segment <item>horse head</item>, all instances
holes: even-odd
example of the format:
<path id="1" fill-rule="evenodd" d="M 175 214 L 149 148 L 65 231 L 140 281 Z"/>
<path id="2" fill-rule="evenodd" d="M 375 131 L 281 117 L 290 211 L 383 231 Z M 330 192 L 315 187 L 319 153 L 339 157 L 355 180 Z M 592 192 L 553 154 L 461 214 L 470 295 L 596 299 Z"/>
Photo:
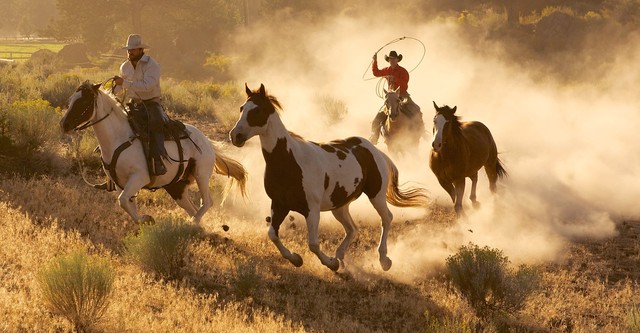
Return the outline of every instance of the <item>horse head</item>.
<path id="1" fill-rule="evenodd" d="M 399 113 L 400 103 L 401 103 L 401 99 L 398 92 L 399 91 L 399 87 L 394 90 L 388 91 L 384 89 L 385 99 L 385 106 L 387 113 L 391 120 L 395 120 Z"/>
<path id="2" fill-rule="evenodd" d="M 244 145 L 247 140 L 254 136 L 265 133 L 270 117 L 282 108 L 279 103 L 274 97 L 268 95 L 262 83 L 259 89 L 253 91 L 249 89 L 245 82 L 245 88 L 247 96 L 247 100 L 240 108 L 241 115 L 229 135 L 232 142 L 235 146 L 240 147 Z"/>
<path id="3" fill-rule="evenodd" d="M 444 146 L 445 140 L 444 138 L 446 134 L 445 132 L 449 126 L 447 126 L 448 124 L 457 123 L 458 119 L 455 113 L 457 109 L 457 105 L 452 108 L 446 105 L 439 107 L 434 101 L 433 103 L 436 113 L 433 120 L 433 136 L 432 147 L 434 151 L 438 152 Z"/>
<path id="4" fill-rule="evenodd" d="M 70 98 L 69 106 L 60 122 L 60 126 L 65 134 L 79 127 L 84 123 L 88 123 L 94 116 L 96 98 L 99 90 L 100 84 L 93 85 L 88 81 L 86 81 L 80 85 Z"/>

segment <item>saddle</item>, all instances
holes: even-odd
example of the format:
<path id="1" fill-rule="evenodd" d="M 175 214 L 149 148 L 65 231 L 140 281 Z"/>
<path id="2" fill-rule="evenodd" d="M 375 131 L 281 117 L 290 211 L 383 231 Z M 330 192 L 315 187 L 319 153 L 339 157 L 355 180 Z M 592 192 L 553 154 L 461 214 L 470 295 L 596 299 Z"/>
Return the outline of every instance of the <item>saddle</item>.
<path id="1" fill-rule="evenodd" d="M 149 153 L 149 148 L 151 143 L 151 135 L 148 124 L 148 118 L 145 107 L 141 104 L 128 103 L 127 108 L 128 120 L 134 132 L 142 143 L 145 156 L 150 173 L 152 164 L 151 157 Z M 181 141 L 183 139 L 191 139 L 185 125 L 180 121 L 172 119 L 167 116 L 167 118 L 164 122 L 163 131 L 165 141 L 173 141 L 177 144 L 181 162 L 183 153 Z"/>

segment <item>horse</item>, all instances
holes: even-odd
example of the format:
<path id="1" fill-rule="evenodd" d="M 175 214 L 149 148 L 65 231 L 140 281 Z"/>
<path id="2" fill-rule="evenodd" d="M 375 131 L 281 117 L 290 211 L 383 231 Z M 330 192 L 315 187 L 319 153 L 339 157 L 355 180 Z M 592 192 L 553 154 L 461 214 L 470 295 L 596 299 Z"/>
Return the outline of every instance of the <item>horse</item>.
<path id="1" fill-rule="evenodd" d="M 296 267 L 300 267 L 303 263 L 301 256 L 288 250 L 279 239 L 279 227 L 289 212 L 294 211 L 303 215 L 306 221 L 309 249 L 318 257 L 322 264 L 335 271 L 344 266 L 345 251 L 357 235 L 357 228 L 349 212 L 349 204 L 365 193 L 381 219 L 381 235 L 378 248 L 380 266 L 387 272 L 393 263 L 387 255 L 387 239 L 393 216 L 386 203 L 399 207 L 419 207 L 428 205 L 426 190 L 419 188 L 398 189 L 398 171 L 392 160 L 363 137 L 351 137 L 326 143 L 317 143 L 308 141 L 286 129 L 279 115 L 282 109 L 278 99 L 267 94 L 263 84 L 254 92 L 245 84 L 247 99 L 240 109 L 240 117 L 229 134 L 232 143 L 240 148 L 253 136 L 259 136 L 265 163 L 264 188 L 271 201 L 271 214 L 267 219 L 270 224 L 268 235 L 283 257 Z M 335 252 L 335 257 L 326 256 L 320 249 L 318 235 L 320 212 L 330 210 L 344 228 L 345 236 Z"/>
<path id="2" fill-rule="evenodd" d="M 402 98 L 398 95 L 398 89 L 389 91 L 383 89 L 385 98 L 384 102 L 383 111 L 387 116 L 382 132 L 385 142 L 389 151 L 399 155 L 413 151 L 418 147 L 420 138 L 425 134 L 424 127 L 420 112 L 412 116 L 408 115 L 402 102 Z"/>
<path id="3" fill-rule="evenodd" d="M 440 107 L 433 101 L 436 112 L 433 122 L 433 134 L 432 149 L 430 155 L 429 165 L 441 185 L 450 196 L 454 204 L 455 211 L 458 217 L 464 215 L 462 203 L 465 187 L 465 177 L 470 178 L 472 182 L 470 198 L 474 207 L 478 208 L 480 204 L 476 199 L 476 189 L 479 169 L 484 166 L 490 185 L 491 192 L 496 193 L 496 180 L 507 177 L 507 173 L 501 161 L 498 157 L 497 147 L 490 131 L 485 125 L 478 121 L 462 122 L 455 114 L 457 106 L 451 108 L 446 105 Z"/>
<path id="4" fill-rule="evenodd" d="M 69 105 L 60 122 L 63 133 L 68 133 L 92 127 L 98 140 L 104 171 L 116 185 L 120 192 L 118 198 L 119 206 L 127 212 L 135 222 L 154 221 L 150 215 L 139 215 L 134 199 L 137 192 L 143 188 L 152 190 L 163 188 L 191 217 L 194 223 L 199 224 L 203 216 L 212 205 L 212 199 L 208 183 L 214 171 L 218 174 L 229 176 L 236 181 L 243 197 L 246 196 L 245 187 L 248 173 L 240 163 L 215 151 L 212 143 L 201 131 L 191 125 L 185 124 L 187 136 L 180 137 L 180 145 L 175 141 L 164 141 L 168 156 L 167 173 L 161 176 L 152 176 L 149 172 L 141 141 L 128 121 L 128 114 L 114 96 L 100 89 L 100 84 L 92 84 L 85 80 L 70 97 Z M 200 206 L 196 208 L 188 193 L 188 188 L 195 180 L 201 196 Z M 223 198 L 228 194 L 224 191 Z"/>

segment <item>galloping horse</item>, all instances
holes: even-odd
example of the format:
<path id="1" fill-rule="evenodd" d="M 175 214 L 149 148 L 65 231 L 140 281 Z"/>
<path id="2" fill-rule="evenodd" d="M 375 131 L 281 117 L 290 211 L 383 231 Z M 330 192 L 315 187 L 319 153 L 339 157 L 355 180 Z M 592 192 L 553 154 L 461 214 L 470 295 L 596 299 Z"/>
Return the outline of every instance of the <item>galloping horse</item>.
<path id="1" fill-rule="evenodd" d="M 137 223 L 153 219 L 147 215 L 139 216 L 134 199 L 137 192 L 143 188 L 153 189 L 164 188 L 171 196 L 192 218 L 195 223 L 199 223 L 204 214 L 213 205 L 209 187 L 209 180 L 215 168 L 216 173 L 229 176 L 236 180 L 244 197 L 247 174 L 241 164 L 216 152 L 211 142 L 201 131 L 190 125 L 185 125 L 188 136 L 180 140 L 181 148 L 173 141 L 166 141 L 165 146 L 171 162 L 167 163 L 167 174 L 160 176 L 150 176 L 142 145 L 128 121 L 127 114 L 114 97 L 99 89 L 100 84 L 93 85 L 86 81 L 71 95 L 69 106 L 60 122 L 63 132 L 68 133 L 73 130 L 80 130 L 93 126 L 99 145 L 105 172 L 113 180 L 120 191 L 119 204 Z M 200 206 L 197 209 L 187 193 L 187 187 L 195 180 L 202 198 Z"/>
<path id="2" fill-rule="evenodd" d="M 393 153 L 401 154 L 415 150 L 418 147 L 420 138 L 424 135 L 424 125 L 421 116 L 421 112 L 410 117 L 403 108 L 402 101 L 396 89 L 389 91 L 384 90 L 385 98 L 383 110 L 387 114 L 387 118 L 384 124 L 382 132 L 389 151 Z"/>
<path id="3" fill-rule="evenodd" d="M 264 180 L 265 191 L 272 201 L 268 236 L 284 257 L 297 267 L 304 264 L 300 255 L 290 252 L 280 241 L 278 233 L 280 226 L 289 211 L 296 211 L 306 218 L 309 248 L 324 265 L 335 271 L 344 264 L 345 252 L 357 233 L 357 228 L 349 212 L 349 204 L 364 192 L 382 219 L 382 230 L 378 250 L 380 263 L 383 270 L 389 270 L 393 262 L 387 256 L 387 238 L 393 215 L 387 206 L 387 202 L 399 207 L 413 207 L 424 206 L 429 202 L 424 189 L 416 188 L 402 190 L 398 189 L 398 170 L 390 159 L 370 142 L 358 136 L 322 144 L 307 141 L 287 130 L 279 117 L 280 104 L 276 98 L 267 94 L 264 85 L 252 92 L 245 84 L 247 100 L 241 107 L 241 116 L 230 133 L 231 142 L 241 148 L 246 141 L 255 135 L 259 136 L 266 165 Z M 326 256 L 320 249 L 318 235 L 320 212 L 331 210 L 335 218 L 343 225 L 346 234 L 336 251 L 335 257 Z"/>
<path id="4" fill-rule="evenodd" d="M 476 199 L 476 188 L 479 168 L 484 167 L 490 183 L 490 190 L 495 194 L 497 178 L 506 177 L 507 173 L 498 157 L 496 144 L 488 128 L 480 122 L 461 122 L 455 114 L 457 106 L 451 108 L 447 106 L 439 107 L 433 102 L 436 112 L 433 122 L 434 135 L 429 164 L 440 184 L 453 199 L 455 211 L 458 216 L 463 215 L 462 200 L 465 188 L 465 177 L 469 177 L 472 182 L 470 198 L 475 208 L 479 207 L 479 203 Z"/>

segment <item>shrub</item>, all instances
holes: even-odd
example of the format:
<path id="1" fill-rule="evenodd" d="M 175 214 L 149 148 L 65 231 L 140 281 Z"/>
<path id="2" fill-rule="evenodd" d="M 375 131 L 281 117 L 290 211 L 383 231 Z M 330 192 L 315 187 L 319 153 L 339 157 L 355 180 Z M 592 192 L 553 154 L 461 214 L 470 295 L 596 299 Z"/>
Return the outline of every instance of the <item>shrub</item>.
<path id="1" fill-rule="evenodd" d="M 81 79 L 77 75 L 59 74 L 51 74 L 44 83 L 41 89 L 41 94 L 43 99 L 49 101 L 52 106 L 57 107 L 66 107 L 70 96 L 72 95 L 81 83 Z"/>
<path id="2" fill-rule="evenodd" d="M 169 220 L 163 220 L 154 225 L 143 225 L 140 229 L 137 235 L 130 235 L 125 238 L 125 244 L 127 256 L 147 271 L 168 279 L 179 279 L 185 266 L 185 259 L 188 253 L 188 247 L 192 238 L 199 234 L 200 230 L 198 226 L 184 222 L 176 222 Z"/>
<path id="3" fill-rule="evenodd" d="M 73 324 L 78 332 L 90 330 L 97 324 L 104 314 L 108 306 L 114 279 L 113 269 L 105 259 L 93 258 L 83 251 L 79 250 L 70 254 L 58 257 L 42 269 L 40 271 L 37 277 L 38 284 L 42 293 L 43 300 L 47 308 L 54 313 L 63 316 Z"/>
<path id="4" fill-rule="evenodd" d="M 486 311 L 495 308 L 510 310 L 521 308 L 528 295 L 536 289 L 540 279 L 538 271 L 523 264 L 515 273 L 508 267 L 509 261 L 500 250 L 487 247 L 481 248 L 471 243 L 467 246 L 462 246 L 456 254 L 447 258 L 446 263 L 449 277 L 454 285 L 476 310 L 479 315 L 485 314 Z"/>
<path id="5" fill-rule="evenodd" d="M 323 95 L 316 97 L 317 104 L 319 104 L 321 111 L 327 125 L 333 125 L 341 121 L 348 114 L 348 109 L 346 105 L 343 101 L 339 100 L 327 95 Z"/>
<path id="6" fill-rule="evenodd" d="M 29 155 L 41 147 L 47 144 L 58 140 L 60 136 L 58 124 L 61 114 L 59 109 L 51 107 L 48 101 L 40 100 L 32 100 L 30 101 L 21 101 L 15 102 L 9 105 L 0 105 L 0 120 L 2 118 L 4 134 L 12 143 L 15 147 L 21 149 L 25 154 Z"/>
<path id="7" fill-rule="evenodd" d="M 254 289 L 261 279 L 257 270 L 257 263 L 253 260 L 243 260 L 236 263 L 234 267 L 234 271 L 232 283 L 236 294 L 242 297 L 245 297 L 249 295 L 252 289 Z"/>

